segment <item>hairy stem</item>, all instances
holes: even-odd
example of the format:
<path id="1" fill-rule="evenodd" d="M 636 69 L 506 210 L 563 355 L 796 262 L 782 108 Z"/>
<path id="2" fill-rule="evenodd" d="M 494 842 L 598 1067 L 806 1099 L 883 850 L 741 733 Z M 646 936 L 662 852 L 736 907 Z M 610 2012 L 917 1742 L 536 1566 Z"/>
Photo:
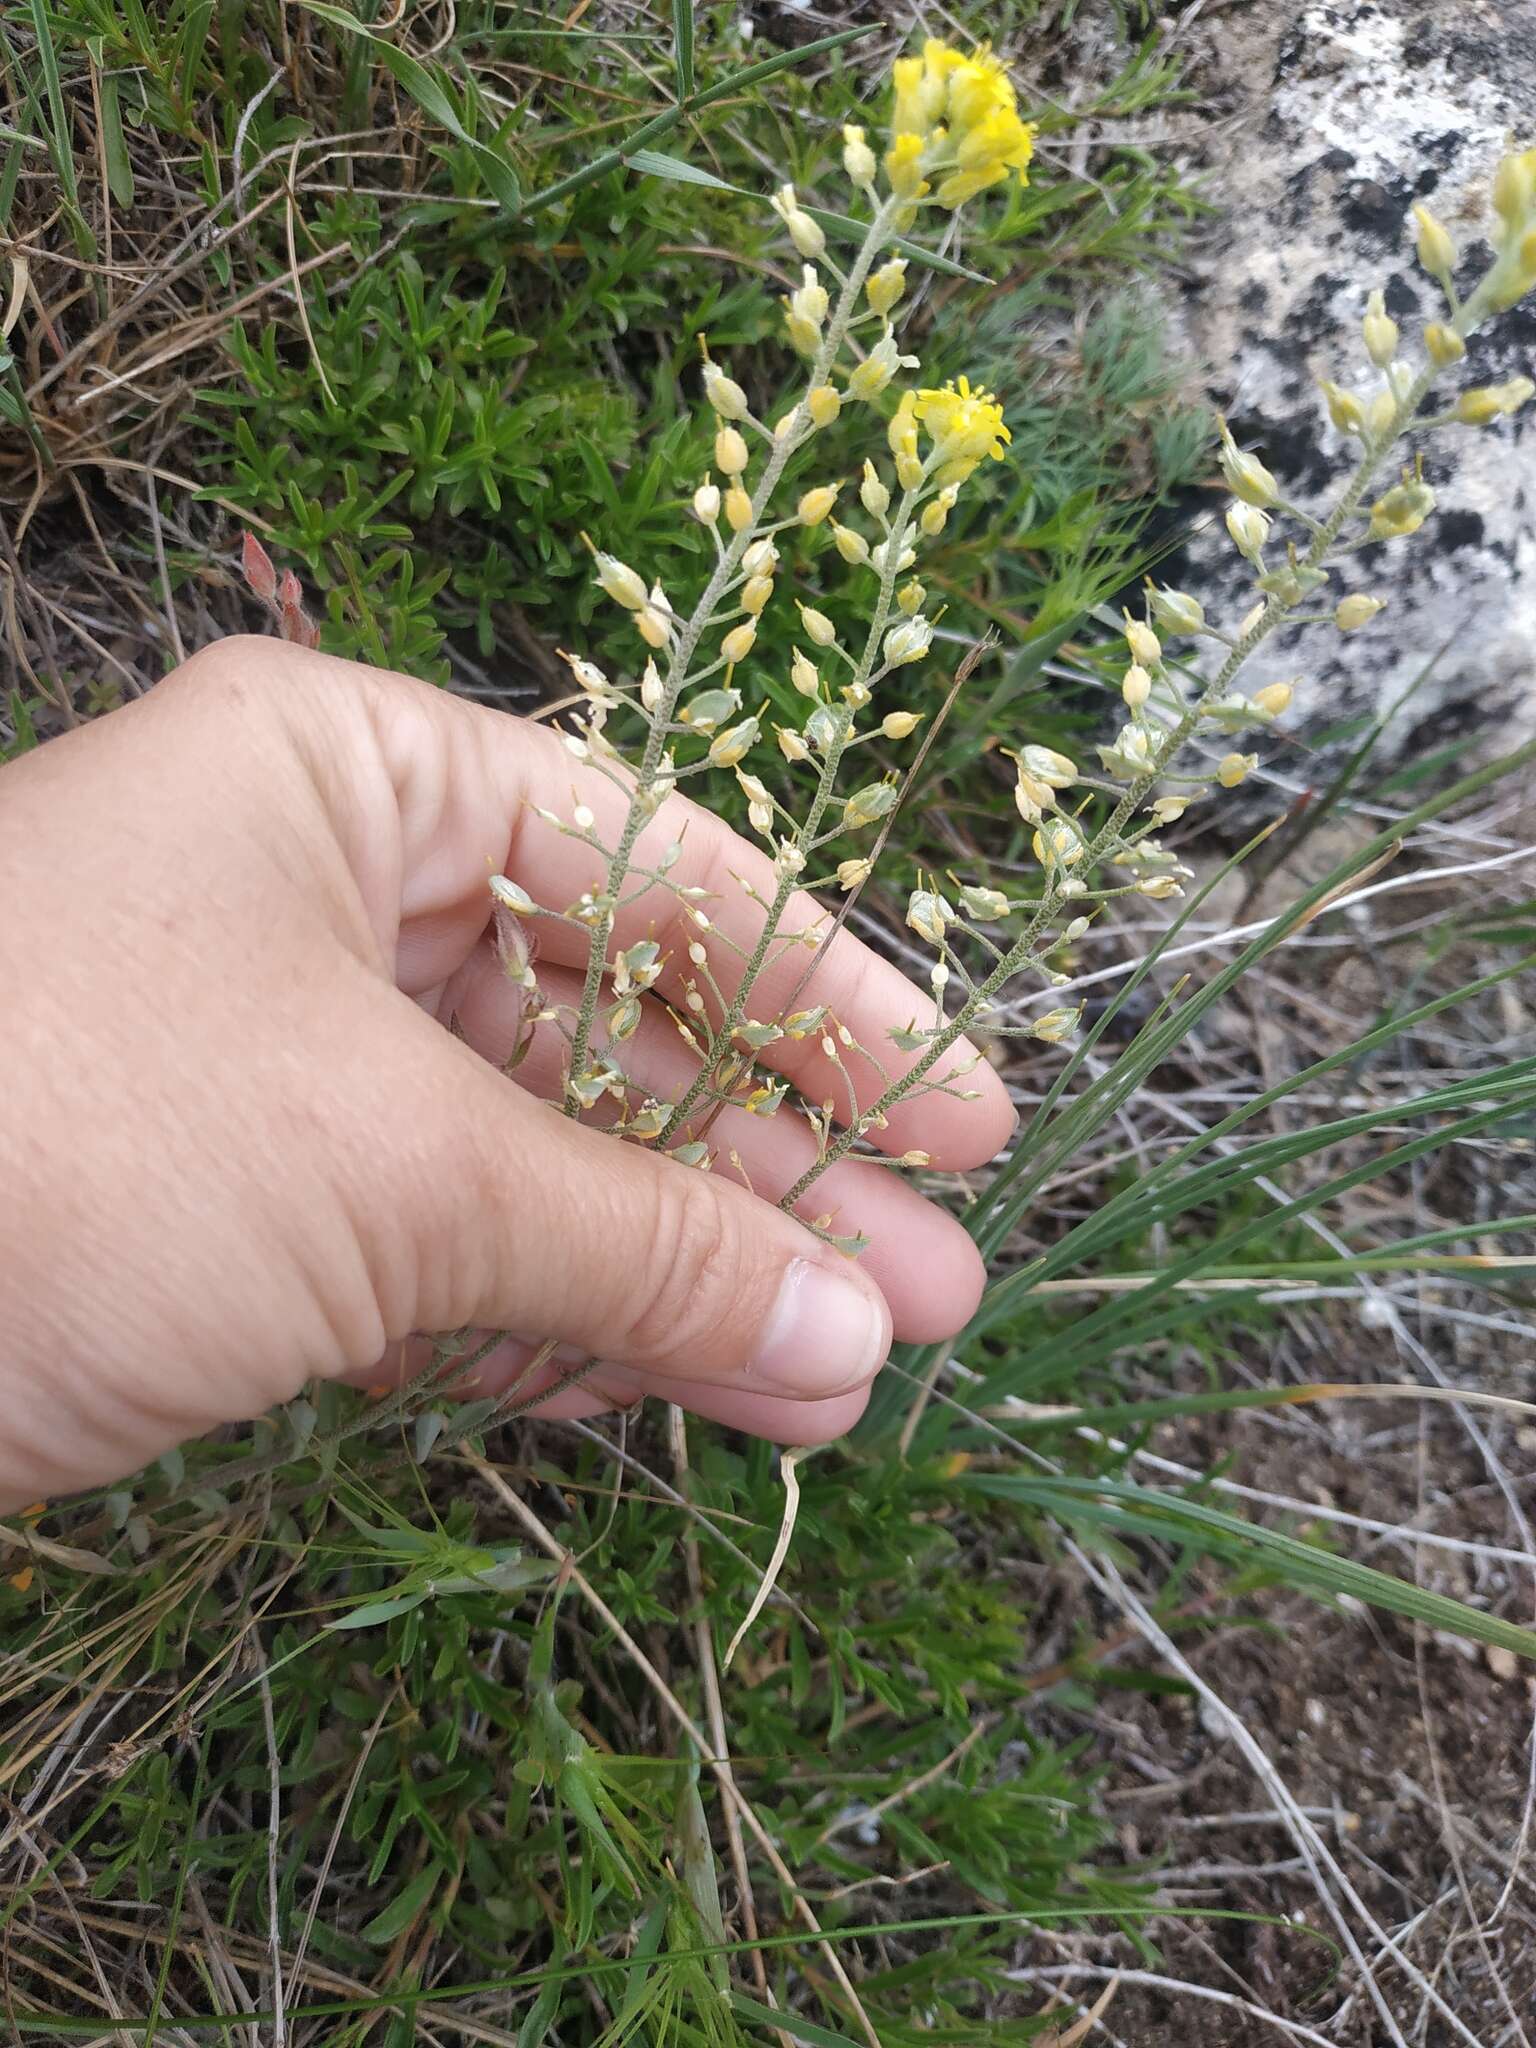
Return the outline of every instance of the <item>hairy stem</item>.
<path id="1" fill-rule="evenodd" d="M 615 921 L 614 907 L 636 844 L 651 810 L 646 801 L 656 782 L 667 734 L 697 646 L 744 554 L 755 537 L 787 463 L 804 440 L 804 399 L 797 409 L 797 425 L 774 442 L 752 501 L 752 517 L 726 546 L 700 599 L 673 641 L 662 700 L 653 714 L 629 810 L 608 865 L 604 893 L 611 905 L 592 929 L 584 984 L 572 1040 L 569 1073 L 573 1080 L 583 1075 L 590 1057 L 591 1038 Z M 807 390 L 825 383 L 845 337 L 874 258 L 889 239 L 900 206 L 893 196 L 883 203 L 871 223 L 837 299 L 807 379 Z M 566 1114 L 579 1114 L 580 1101 L 567 1089 Z"/>

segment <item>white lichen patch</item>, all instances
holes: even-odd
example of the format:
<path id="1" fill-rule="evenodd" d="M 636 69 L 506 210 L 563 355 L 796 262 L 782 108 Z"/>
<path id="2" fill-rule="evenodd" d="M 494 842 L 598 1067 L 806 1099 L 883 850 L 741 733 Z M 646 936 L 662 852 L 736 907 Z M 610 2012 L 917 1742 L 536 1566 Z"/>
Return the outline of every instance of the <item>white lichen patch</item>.
<path id="1" fill-rule="evenodd" d="M 1350 443 L 1330 426 L 1316 384 L 1325 376 L 1352 390 L 1370 388 L 1359 326 L 1369 288 L 1378 284 L 1414 358 L 1423 321 L 1439 313 L 1439 294 L 1413 262 L 1410 207 L 1424 200 L 1480 264 L 1490 173 L 1510 142 L 1536 142 L 1536 12 L 1514 0 L 1318 0 L 1290 21 L 1267 3 L 1224 11 L 1207 38 L 1203 79 L 1220 114 L 1209 141 L 1211 192 L 1223 215 L 1201 256 L 1180 314 L 1191 349 L 1206 366 L 1209 392 L 1299 505 L 1314 511 L 1330 496 L 1350 457 Z M 1420 748 L 1478 727 L 1495 747 L 1536 731 L 1536 428 L 1529 413 L 1482 430 L 1426 437 L 1426 467 L 1440 504 L 1419 534 L 1364 551 L 1339 572 L 1332 596 L 1363 589 L 1390 597 L 1389 609 L 1364 632 L 1342 643 L 1315 632 L 1267 647 L 1247 671 L 1252 687 L 1303 670 L 1294 717 L 1320 730 L 1354 714 L 1383 712 L 1431 668 L 1394 727 L 1396 749 Z M 1530 373 L 1536 352 L 1536 316 L 1525 306 L 1497 321 L 1449 381 L 1451 387 Z M 1220 525 L 1193 546 L 1183 579 L 1217 609 L 1241 587 Z"/>

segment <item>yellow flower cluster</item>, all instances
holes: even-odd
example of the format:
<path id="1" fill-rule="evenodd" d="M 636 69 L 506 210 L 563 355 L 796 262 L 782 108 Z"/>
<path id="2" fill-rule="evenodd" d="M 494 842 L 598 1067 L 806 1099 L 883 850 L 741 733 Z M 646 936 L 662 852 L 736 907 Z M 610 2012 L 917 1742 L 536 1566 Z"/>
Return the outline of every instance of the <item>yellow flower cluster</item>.
<path id="1" fill-rule="evenodd" d="M 1035 128 L 1019 117 L 1015 90 L 1001 62 L 984 46 L 968 55 L 933 38 L 926 42 L 922 56 L 898 59 L 893 68 L 895 99 L 886 167 L 893 191 L 912 202 L 929 195 L 934 175 L 941 177 L 934 195 L 939 204 L 955 207 L 1015 171 L 1023 178 L 1033 154 Z"/>
<path id="2" fill-rule="evenodd" d="M 965 482 L 983 459 L 1002 461 L 1005 446 L 1011 443 L 1011 434 L 1004 423 L 1002 407 L 993 394 L 983 388 L 972 389 L 964 375 L 940 389 L 920 389 L 916 395 L 913 410 L 932 442 L 938 467 L 935 475 L 942 486 Z"/>
<path id="3" fill-rule="evenodd" d="M 898 480 L 904 488 L 914 488 L 931 468 L 934 479 L 942 487 L 940 500 L 953 504 L 955 491 L 985 459 L 1001 461 L 1012 436 L 1004 423 L 1002 407 L 993 394 L 962 377 L 938 389 L 906 390 L 888 428 L 889 445 L 896 460 Z M 919 424 L 931 443 L 930 465 L 924 465 L 918 453 Z"/>

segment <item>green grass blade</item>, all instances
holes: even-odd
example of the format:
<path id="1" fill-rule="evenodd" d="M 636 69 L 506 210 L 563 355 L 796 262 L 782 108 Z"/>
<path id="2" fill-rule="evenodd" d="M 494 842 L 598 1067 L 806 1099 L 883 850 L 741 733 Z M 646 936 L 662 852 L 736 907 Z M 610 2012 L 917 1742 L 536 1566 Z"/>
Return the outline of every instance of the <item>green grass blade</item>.
<path id="1" fill-rule="evenodd" d="M 765 2006 L 739 1992 L 731 1992 L 729 1999 L 730 2009 L 737 2017 L 757 2026 L 787 2035 L 810 2048 L 862 2048 L 850 2036 L 832 2031 L 806 2019 L 802 2015 Z"/>
<path id="2" fill-rule="evenodd" d="M 694 24 L 692 0 L 673 0 L 674 60 L 677 93 L 679 100 L 686 101 L 693 94 L 695 85 L 694 62 Z"/>
<path id="3" fill-rule="evenodd" d="M 133 207 L 135 196 L 135 178 L 122 123 L 119 81 L 116 72 L 104 72 L 100 79 L 103 143 L 109 189 L 114 202 L 125 211 Z"/>
<path id="4" fill-rule="evenodd" d="M 71 121 L 66 105 L 50 21 L 44 0 L 28 0 L 36 41 L 37 55 L 52 125 L 48 137 L 51 155 L 78 254 L 87 261 L 94 260 L 97 252 L 96 238 L 81 213 L 71 138 Z"/>
<path id="5" fill-rule="evenodd" d="M 300 0 L 305 10 L 331 25 L 360 38 L 372 48 L 379 62 L 424 111 L 469 151 L 489 191 L 508 212 L 516 212 L 522 204 L 521 185 L 511 164 L 496 150 L 478 138 L 467 125 L 455 102 L 450 77 L 441 65 L 430 64 L 370 30 L 342 8 L 328 4 L 328 0 Z"/>
<path id="6" fill-rule="evenodd" d="M 871 33 L 881 24 L 872 23 L 840 31 L 747 67 L 667 108 L 635 130 L 625 143 L 602 151 L 588 164 L 528 198 L 521 209 L 525 215 L 569 197 L 624 164 L 638 150 L 675 128 L 687 115 L 758 84 L 784 70 Z"/>
<path id="7" fill-rule="evenodd" d="M 1242 1565 L 1273 1568 L 1289 1583 L 1329 1597 L 1349 1597 L 1430 1627 L 1536 1659 L 1536 1632 L 1481 1612 L 1462 1603 L 1200 1502 L 1115 1480 L 1043 1477 L 1031 1474 L 967 1473 L 956 1484 L 964 1490 L 1027 1503 L 1054 1512 L 1069 1521 L 1099 1526 L 1116 1534 L 1175 1541 L 1208 1550 Z"/>

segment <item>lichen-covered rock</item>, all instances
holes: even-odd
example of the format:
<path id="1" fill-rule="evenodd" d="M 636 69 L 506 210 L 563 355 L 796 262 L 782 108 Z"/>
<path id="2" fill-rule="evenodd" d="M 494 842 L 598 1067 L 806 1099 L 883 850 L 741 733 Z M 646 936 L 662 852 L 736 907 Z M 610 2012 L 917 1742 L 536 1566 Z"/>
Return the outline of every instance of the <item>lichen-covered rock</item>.
<path id="1" fill-rule="evenodd" d="M 1372 377 L 1358 329 L 1368 290 L 1378 284 L 1415 360 L 1420 325 L 1440 310 L 1440 291 L 1416 268 L 1410 209 L 1417 199 L 1433 207 L 1459 240 L 1468 277 L 1490 256 L 1483 240 L 1490 174 L 1511 143 L 1536 144 L 1536 0 L 1317 0 L 1299 10 L 1255 0 L 1202 21 L 1201 79 L 1215 109 L 1205 153 L 1220 221 L 1199 259 L 1180 318 L 1239 440 L 1261 454 L 1296 503 L 1318 512 L 1350 462 L 1352 444 L 1330 427 L 1316 387 L 1321 376 L 1358 390 Z M 1252 686 L 1301 671 L 1296 713 L 1316 730 L 1358 713 L 1382 713 L 1423 677 L 1388 741 L 1400 753 L 1480 730 L 1498 744 L 1536 732 L 1536 405 L 1518 417 L 1483 429 L 1447 428 L 1419 440 L 1440 507 L 1416 538 L 1365 548 L 1338 572 L 1335 588 L 1388 595 L 1391 608 L 1348 642 L 1322 627 L 1273 643 L 1244 671 Z M 1531 373 L 1536 351 L 1536 301 L 1527 300 L 1473 340 L 1466 363 L 1446 373 L 1447 389 Z M 1183 574 L 1211 608 L 1243 588 L 1219 522 L 1192 546 Z"/>

